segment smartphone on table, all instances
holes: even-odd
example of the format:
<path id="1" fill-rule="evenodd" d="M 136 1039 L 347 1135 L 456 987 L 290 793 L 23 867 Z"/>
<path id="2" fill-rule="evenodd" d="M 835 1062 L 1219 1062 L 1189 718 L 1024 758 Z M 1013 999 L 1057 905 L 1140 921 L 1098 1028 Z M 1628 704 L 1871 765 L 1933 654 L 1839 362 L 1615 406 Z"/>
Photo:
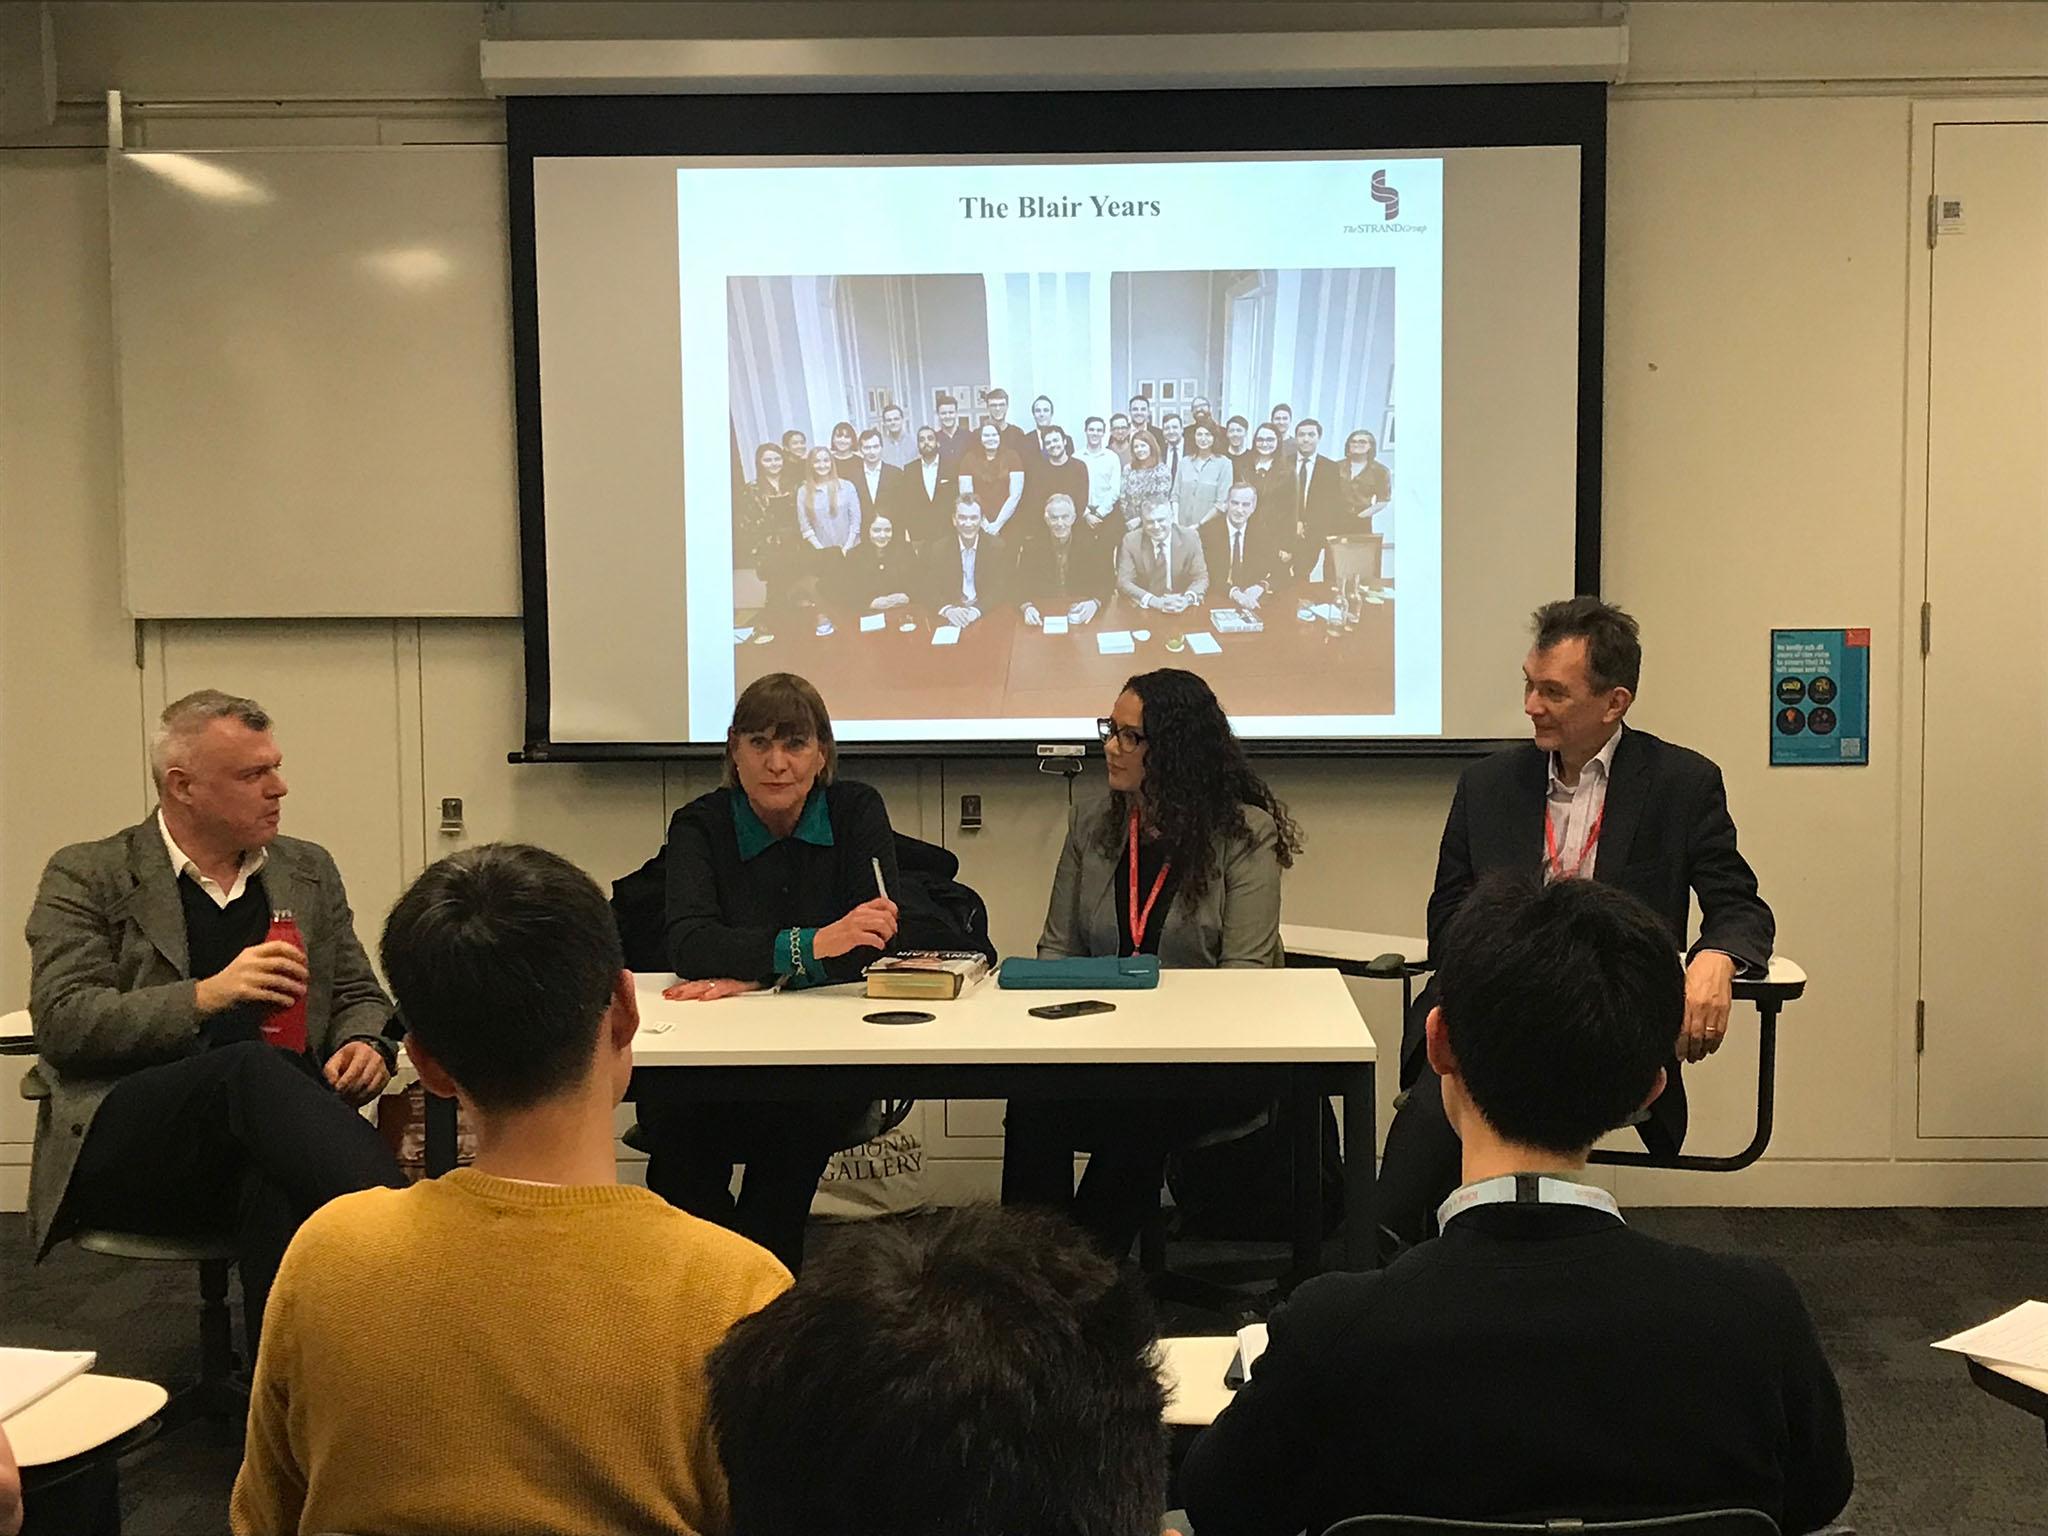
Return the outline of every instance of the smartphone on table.
<path id="1" fill-rule="evenodd" d="M 1114 1010 L 1115 1004 L 1106 1001 L 1091 999 L 1085 999 L 1030 1008 L 1026 1011 L 1033 1017 L 1051 1020 L 1069 1019 Z"/>

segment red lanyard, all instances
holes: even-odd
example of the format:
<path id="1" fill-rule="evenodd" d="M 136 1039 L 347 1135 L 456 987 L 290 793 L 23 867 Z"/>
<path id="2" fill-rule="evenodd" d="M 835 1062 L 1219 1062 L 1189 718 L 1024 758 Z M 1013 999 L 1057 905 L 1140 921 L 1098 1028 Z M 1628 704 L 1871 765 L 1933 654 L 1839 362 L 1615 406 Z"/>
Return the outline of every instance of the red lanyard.
<path id="1" fill-rule="evenodd" d="M 1140 952 L 1150 916 L 1170 871 L 1170 861 L 1164 862 L 1152 883 L 1150 893 L 1140 909 L 1138 898 L 1138 873 L 1139 845 L 1137 812 L 1133 810 L 1129 823 L 1129 923 L 1133 954 Z"/>
<path id="2" fill-rule="evenodd" d="M 1596 815 L 1577 858 L 1568 871 L 1563 865 L 1555 822 L 1547 807 L 1545 819 L 1546 849 L 1550 871 L 1554 880 L 1567 880 L 1577 878 L 1596 848 L 1602 831 L 1605 807 L 1603 802 L 1601 811 Z"/>

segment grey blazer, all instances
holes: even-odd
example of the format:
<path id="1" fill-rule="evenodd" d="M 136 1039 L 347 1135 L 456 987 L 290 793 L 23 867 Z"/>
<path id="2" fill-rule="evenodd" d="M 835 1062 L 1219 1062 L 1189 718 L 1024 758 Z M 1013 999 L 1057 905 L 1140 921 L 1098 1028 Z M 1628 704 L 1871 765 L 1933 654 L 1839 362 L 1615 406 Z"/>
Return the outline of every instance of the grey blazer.
<path id="1" fill-rule="evenodd" d="M 26 930 L 32 961 L 30 1008 L 38 1060 L 23 1082 L 24 1095 L 39 1098 L 29 1197 L 30 1226 L 38 1257 L 52 1241 L 51 1229 L 93 1118 L 113 1084 L 129 1072 L 198 1054 L 205 1048 L 190 974 L 185 920 L 174 874 L 153 812 L 144 822 L 105 839 L 61 848 L 45 867 Z M 314 843 L 281 836 L 272 841 L 262 879 L 273 910 L 291 910 L 306 941 L 311 979 L 307 1000 L 308 1043 L 322 1061 L 350 1039 L 368 1039 L 389 1055 L 380 1037 L 393 1011 L 358 938 L 340 874 L 328 852 Z"/>
<path id="2" fill-rule="evenodd" d="M 1161 965 L 1170 968 L 1248 968 L 1281 966 L 1283 951 L 1280 936 L 1280 866 L 1275 852 L 1276 826 L 1264 809 L 1244 806 L 1249 837 L 1219 842 L 1216 851 L 1217 872 L 1198 899 L 1179 891 L 1168 910 L 1158 950 Z M 1099 796 L 1073 808 L 1037 950 L 1039 958 L 1116 955 L 1120 938 L 1112 886 L 1119 856 L 1102 852 L 1098 835 L 1109 800 Z"/>

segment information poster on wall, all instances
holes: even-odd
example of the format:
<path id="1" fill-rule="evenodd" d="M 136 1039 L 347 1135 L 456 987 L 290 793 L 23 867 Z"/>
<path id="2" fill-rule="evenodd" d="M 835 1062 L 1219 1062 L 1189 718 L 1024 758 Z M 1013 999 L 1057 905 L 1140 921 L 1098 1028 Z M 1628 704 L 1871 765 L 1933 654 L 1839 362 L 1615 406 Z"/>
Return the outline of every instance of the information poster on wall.
<path id="1" fill-rule="evenodd" d="M 1774 629 L 1771 634 L 1773 710 L 1770 756 L 1771 765 L 1863 765 L 1869 762 L 1869 689 L 1870 629 Z"/>

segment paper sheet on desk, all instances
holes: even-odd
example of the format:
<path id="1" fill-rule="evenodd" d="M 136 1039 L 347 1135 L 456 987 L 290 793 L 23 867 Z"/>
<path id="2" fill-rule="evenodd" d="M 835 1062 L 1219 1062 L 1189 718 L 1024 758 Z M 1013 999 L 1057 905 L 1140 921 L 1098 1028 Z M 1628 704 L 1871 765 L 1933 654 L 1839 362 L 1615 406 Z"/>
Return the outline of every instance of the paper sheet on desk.
<path id="1" fill-rule="evenodd" d="M 1096 635 L 1099 655 L 1126 655 L 1134 653 L 1135 644 L 1132 631 L 1103 631 Z"/>
<path id="2" fill-rule="evenodd" d="M 61 1351 L 25 1348 L 0 1347 L 0 1420 L 7 1419 L 69 1381 L 92 1368 L 97 1356 L 91 1351 Z"/>
<path id="3" fill-rule="evenodd" d="M 1225 1372 L 1224 1385 L 1234 1391 L 1248 1381 L 1257 1360 L 1264 1352 L 1268 1343 L 1268 1324 L 1252 1323 L 1237 1330 L 1237 1350 Z"/>
<path id="4" fill-rule="evenodd" d="M 1048 616 L 1043 619 L 1042 627 L 1045 634 L 1049 636 L 1065 635 L 1068 631 L 1069 621 L 1066 616 Z"/>
<path id="5" fill-rule="evenodd" d="M 1197 655 L 1214 655 L 1220 652 L 1221 646 L 1215 637 L 1206 631 L 1192 632 L 1186 636 L 1186 643 L 1189 650 Z"/>
<path id="6" fill-rule="evenodd" d="M 875 632 L 884 629 L 887 623 L 887 616 L 882 613 L 873 613 L 860 616 L 859 629 L 863 632 Z"/>
<path id="7" fill-rule="evenodd" d="M 2048 1301 L 2028 1300 L 1996 1318 L 1932 1344 L 1934 1348 L 1951 1351 L 2002 1364 L 2048 1370 Z"/>
<path id="8" fill-rule="evenodd" d="M 931 644 L 935 646 L 947 646 L 957 644 L 961 634 L 960 628 L 952 625 L 942 625 L 935 628 L 932 633 Z"/>

